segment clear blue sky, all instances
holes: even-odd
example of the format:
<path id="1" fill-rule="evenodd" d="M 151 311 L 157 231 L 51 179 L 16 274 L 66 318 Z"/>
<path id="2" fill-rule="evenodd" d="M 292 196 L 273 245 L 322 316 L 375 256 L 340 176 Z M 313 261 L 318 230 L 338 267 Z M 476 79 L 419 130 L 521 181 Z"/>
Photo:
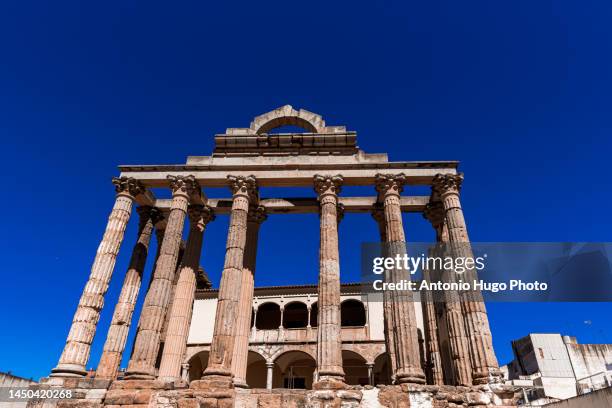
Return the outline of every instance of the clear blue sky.
<path id="1" fill-rule="evenodd" d="M 210 154 L 214 135 L 229 127 L 247 126 L 252 117 L 287 103 L 322 114 L 329 125 L 345 125 L 358 132 L 360 147 L 369 152 L 389 152 L 391 160 L 460 160 L 466 179 L 462 197 L 471 238 L 476 241 L 611 241 L 610 203 L 612 199 L 610 164 L 612 115 L 612 4 L 608 2 L 533 1 L 409 2 L 238 2 L 106 2 L 98 6 L 87 2 L 10 2 L 0 5 L 0 139 L 2 143 L 2 285 L 0 289 L 0 369 L 29 377 L 45 376 L 56 363 L 114 198 L 110 178 L 117 174 L 117 164 L 184 163 L 186 156 Z M 511 358 L 510 340 L 535 332 L 560 332 L 577 335 L 582 342 L 612 342 L 612 304 L 489 304 L 496 351 L 502 364 Z M 317 276 L 318 216 L 272 216 L 261 229 L 257 285 L 315 282 Z M 343 280 L 355 280 L 359 273 L 358 244 L 376 239 L 376 226 L 367 215 L 348 215 L 340 226 Z M 135 224 L 131 223 L 116 268 L 92 352 L 91 367 L 97 362 L 134 239 Z M 228 218 L 219 217 L 206 232 L 202 263 L 218 286 Z M 432 239 L 431 229 L 419 216 L 406 216 L 405 232 L 410 240 Z M 264 195 L 312 195 L 312 191 L 264 191 Z M 211 196 L 229 193 L 206 190 Z"/>

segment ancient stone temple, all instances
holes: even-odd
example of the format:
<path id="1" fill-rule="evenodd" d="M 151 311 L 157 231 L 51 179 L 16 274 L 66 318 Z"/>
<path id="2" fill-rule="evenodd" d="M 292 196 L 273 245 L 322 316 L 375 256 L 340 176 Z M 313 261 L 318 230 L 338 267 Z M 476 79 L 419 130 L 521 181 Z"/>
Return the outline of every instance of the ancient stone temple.
<path id="1" fill-rule="evenodd" d="M 256 117 L 247 128 L 231 128 L 216 137 L 212 156 L 191 156 L 181 165 L 120 165 L 120 175 L 112 180 L 116 191 L 115 202 L 80 299 L 59 362 L 39 387 L 64 387 L 77 390 L 77 399 L 56 402 L 57 406 L 126 407 L 406 407 L 513 406 L 513 393 L 502 384 L 484 303 L 473 297 L 463 301 L 436 302 L 412 293 L 361 294 L 360 284 L 341 283 L 338 225 L 346 212 L 371 213 L 379 228 L 381 243 L 405 243 L 402 212 L 420 212 L 430 221 L 439 242 L 470 244 L 460 202 L 461 175 L 457 170 L 458 162 L 392 162 L 386 154 L 368 154 L 357 148 L 357 133 L 342 126 L 328 126 L 320 115 L 286 106 Z M 320 226 L 319 284 L 254 288 L 258 235 L 269 214 L 318 213 Z M 212 288 L 200 265 L 201 249 L 206 246 L 206 226 L 219 217 L 229 217 L 224 266 L 218 290 Z M 97 327 L 106 292 L 113 274 L 124 283 L 114 311 L 95 374 L 87 373 L 90 350 Z M 134 206 L 137 213 L 137 236 L 126 238 L 133 243 L 128 271 L 115 271 L 115 264 Z M 312 196 L 299 198 L 262 197 L 260 187 L 312 187 Z M 344 186 L 370 186 L 372 194 L 360 197 L 343 194 Z M 221 199 L 206 198 L 206 188 L 227 187 L 228 196 Z M 431 194 L 424 196 L 409 195 L 411 185 L 431 186 Z M 147 257 L 155 257 L 150 281 L 143 282 L 143 272 Z M 285 126 L 300 127 L 303 133 L 281 133 L 270 131 Z M 141 315 L 133 315 L 140 291 L 144 296 Z M 169 189 L 171 199 L 155 198 L 154 190 Z M 131 326 L 137 331 L 131 350 L 126 340 Z M 158 241 L 156 254 L 149 251 L 153 236 Z M 130 355 L 126 369 L 119 369 L 124 355 Z"/>

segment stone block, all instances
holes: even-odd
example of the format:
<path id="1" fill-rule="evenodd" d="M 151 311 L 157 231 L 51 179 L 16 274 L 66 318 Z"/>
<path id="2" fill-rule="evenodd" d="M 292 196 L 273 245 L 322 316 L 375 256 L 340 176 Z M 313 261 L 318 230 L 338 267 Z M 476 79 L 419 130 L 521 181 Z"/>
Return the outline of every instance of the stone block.
<path id="1" fill-rule="evenodd" d="M 269 394 L 267 395 L 263 394 L 259 396 L 258 401 L 258 408 L 277 408 L 281 406 L 282 396 L 279 394 Z"/>
<path id="2" fill-rule="evenodd" d="M 182 398 L 177 401 L 177 408 L 200 408 L 200 405 L 196 399 L 190 398 Z"/>

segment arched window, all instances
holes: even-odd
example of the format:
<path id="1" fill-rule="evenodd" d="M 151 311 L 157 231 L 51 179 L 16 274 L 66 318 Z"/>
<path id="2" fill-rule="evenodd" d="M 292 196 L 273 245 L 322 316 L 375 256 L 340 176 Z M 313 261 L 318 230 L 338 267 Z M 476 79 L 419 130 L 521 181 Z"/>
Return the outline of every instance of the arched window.
<path id="1" fill-rule="evenodd" d="M 280 306 L 275 303 L 268 302 L 263 304 L 259 306 L 257 310 L 256 323 L 256 328 L 262 330 L 268 330 L 279 329 L 281 322 L 281 317 Z"/>
<path id="2" fill-rule="evenodd" d="M 341 326 L 364 326 L 366 322 L 365 308 L 362 302 L 353 299 L 349 299 L 341 302 Z"/>
<path id="3" fill-rule="evenodd" d="M 285 305 L 283 313 L 283 327 L 291 329 L 292 328 L 303 328 L 307 327 L 308 323 L 308 312 L 307 307 L 304 303 L 298 302 L 292 302 Z"/>

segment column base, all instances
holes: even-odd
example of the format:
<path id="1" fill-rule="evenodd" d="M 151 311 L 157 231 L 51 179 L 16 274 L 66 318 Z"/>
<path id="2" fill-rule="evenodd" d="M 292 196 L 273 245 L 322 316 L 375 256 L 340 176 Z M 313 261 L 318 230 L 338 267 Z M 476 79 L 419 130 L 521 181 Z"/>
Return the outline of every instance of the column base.
<path id="1" fill-rule="evenodd" d="M 313 390 L 340 390 L 345 389 L 349 386 L 344 382 L 344 378 L 340 376 L 334 376 L 324 375 L 319 377 L 319 378 L 313 385 Z"/>
<path id="2" fill-rule="evenodd" d="M 222 390 L 234 389 L 234 384 L 233 380 L 231 376 L 209 374 L 204 377 L 200 380 L 195 380 L 190 383 L 189 388 L 197 390 L 205 390 L 203 391 L 213 390 L 224 389 Z"/>
<path id="3" fill-rule="evenodd" d="M 409 368 L 404 370 L 399 370 L 396 374 L 395 382 L 393 383 L 400 384 L 417 384 L 421 385 L 426 383 L 425 375 L 421 369 Z"/>
<path id="4" fill-rule="evenodd" d="M 235 388 L 247 389 L 250 388 L 248 384 L 244 380 L 240 379 L 234 379 L 233 382 Z"/>
<path id="5" fill-rule="evenodd" d="M 147 370 L 131 370 L 127 369 L 129 370 L 125 373 L 124 380 L 155 380 L 156 376 L 154 372 L 151 372 Z"/>
<path id="6" fill-rule="evenodd" d="M 58 364 L 58 366 L 52 369 L 51 372 L 50 377 L 76 377 L 78 378 L 82 377 L 86 377 L 87 373 L 84 367 L 79 365 L 73 364 Z"/>
<path id="7" fill-rule="evenodd" d="M 473 385 L 477 385 L 494 384 L 501 382 L 501 373 L 499 369 L 494 368 L 490 368 L 486 371 L 476 371 L 472 372 L 472 379 Z"/>

